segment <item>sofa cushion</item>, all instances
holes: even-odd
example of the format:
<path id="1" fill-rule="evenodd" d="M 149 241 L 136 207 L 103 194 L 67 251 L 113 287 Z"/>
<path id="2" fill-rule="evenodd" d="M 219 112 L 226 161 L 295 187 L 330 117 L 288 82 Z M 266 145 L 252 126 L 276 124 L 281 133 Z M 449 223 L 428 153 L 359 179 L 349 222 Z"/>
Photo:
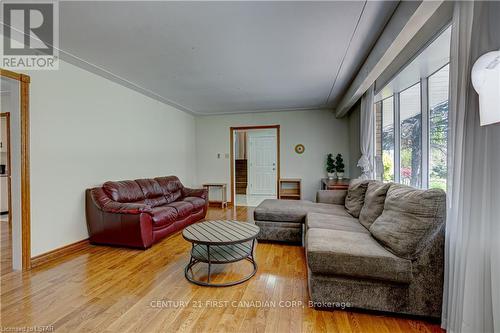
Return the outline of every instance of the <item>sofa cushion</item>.
<path id="1" fill-rule="evenodd" d="M 399 184 L 391 184 L 387 194 L 384 206 L 384 210 L 371 226 L 370 231 L 372 235 L 392 252 L 397 255 L 404 258 L 412 259 L 416 257 L 419 251 L 426 247 L 431 238 L 439 231 L 445 219 L 446 199 L 446 195 L 444 191 L 438 189 L 424 190 L 420 190 Z"/>
<path id="2" fill-rule="evenodd" d="M 345 199 L 347 194 L 347 190 L 319 190 L 316 195 L 316 202 L 321 203 L 331 204 L 344 205 L 345 203 Z"/>
<path id="3" fill-rule="evenodd" d="M 260 229 L 257 239 L 260 240 L 281 241 L 286 242 L 293 242 L 295 243 L 302 242 L 302 224 L 295 222 L 287 222 L 259 221 L 255 221 L 255 223 Z"/>
<path id="4" fill-rule="evenodd" d="M 337 230 L 312 228 L 307 231 L 306 242 L 306 249 L 307 261 L 309 268 L 313 273 L 352 277 L 359 278 L 382 280 L 406 284 L 410 282 L 412 278 L 412 265 L 411 261 L 398 257 L 388 251 L 375 240 L 371 235 L 366 233 Z"/>
<path id="5" fill-rule="evenodd" d="M 308 212 L 312 212 L 344 216 L 348 217 L 350 216 L 342 205 L 315 203 L 305 200 L 287 200 L 267 199 L 254 209 L 254 219 L 260 221 L 288 222 L 303 223 Z"/>
<path id="6" fill-rule="evenodd" d="M 106 194 L 114 201 L 125 203 L 135 202 L 140 201 L 146 199 L 139 185 L 135 181 L 131 180 L 126 180 L 124 181 L 109 181 L 103 184 L 103 189 Z"/>
<path id="7" fill-rule="evenodd" d="M 369 234 L 369 232 L 366 228 L 361 225 L 357 219 L 352 217 L 331 215 L 327 214 L 313 213 L 308 213 L 306 217 L 306 229 L 314 228 L 336 230 L 342 230 L 346 231 L 359 232 Z"/>
<path id="8" fill-rule="evenodd" d="M 369 229 L 372 223 L 381 215 L 383 210 L 387 192 L 391 184 L 392 183 L 384 183 L 377 181 L 371 181 L 368 185 L 365 196 L 364 203 L 359 215 L 359 221 L 365 228 Z"/>
<path id="9" fill-rule="evenodd" d="M 152 215 L 152 208 L 145 204 L 139 202 L 125 203 L 114 201 L 104 192 L 103 188 L 94 188 L 90 190 L 90 197 L 98 208 L 103 211 L 108 213 L 121 214 L 130 214 L 134 215 L 137 214 L 146 213 Z"/>
<path id="10" fill-rule="evenodd" d="M 304 200 L 288 200 L 266 199 L 254 209 L 254 219 L 260 221 L 290 222 L 301 223 L 303 222 L 307 213 L 307 208 L 311 206 L 312 202 Z"/>
<path id="11" fill-rule="evenodd" d="M 178 177 L 174 176 L 169 176 L 165 177 L 159 177 L 155 179 L 161 187 L 164 195 L 168 203 L 170 203 L 179 200 L 182 196 L 183 186 Z"/>
<path id="12" fill-rule="evenodd" d="M 350 182 L 345 201 L 345 207 L 348 212 L 354 217 L 358 218 L 361 210 L 363 206 L 364 202 L 365 195 L 369 182 L 368 180 L 354 180 Z"/>
<path id="13" fill-rule="evenodd" d="M 157 228 L 167 226 L 171 224 L 177 220 L 178 214 L 176 209 L 172 207 L 163 206 L 161 207 L 157 207 L 152 209 L 153 213 L 152 217 L 153 223 L 153 228 Z"/>
<path id="14" fill-rule="evenodd" d="M 156 207 L 161 206 L 167 204 L 167 200 L 164 195 L 162 189 L 160 185 L 156 180 L 152 179 L 139 179 L 135 181 L 140 187 L 145 197 L 145 203 L 152 207 Z"/>
<path id="15" fill-rule="evenodd" d="M 311 212 L 312 213 L 316 213 L 332 215 L 348 217 L 352 217 L 347 211 L 343 205 L 332 204 L 316 203 L 311 203 L 307 208 L 307 213 Z"/>
<path id="16" fill-rule="evenodd" d="M 190 203 L 185 201 L 177 201 L 168 204 L 163 207 L 172 207 L 176 209 L 178 214 L 178 219 L 183 218 L 190 215 L 193 212 L 194 208 L 193 204 Z"/>
<path id="17" fill-rule="evenodd" d="M 191 203 L 194 207 L 195 210 L 198 210 L 204 207 L 206 203 L 207 202 L 203 199 L 199 197 L 186 197 L 182 200 Z"/>

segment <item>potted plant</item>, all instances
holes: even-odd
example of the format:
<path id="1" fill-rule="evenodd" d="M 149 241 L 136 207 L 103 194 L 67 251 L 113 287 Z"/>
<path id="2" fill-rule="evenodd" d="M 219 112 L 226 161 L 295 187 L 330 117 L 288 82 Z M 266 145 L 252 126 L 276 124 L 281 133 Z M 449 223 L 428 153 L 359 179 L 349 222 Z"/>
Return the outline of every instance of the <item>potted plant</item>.
<path id="1" fill-rule="evenodd" d="M 344 162 L 341 154 L 337 154 L 335 160 L 335 165 L 336 165 L 335 169 L 337 173 L 337 178 L 339 179 L 343 179 L 345 168 Z"/>
<path id="2" fill-rule="evenodd" d="M 333 156 L 331 153 L 327 155 L 326 168 L 327 174 L 329 179 L 334 179 L 335 177 L 335 172 L 336 168 L 334 158 L 333 160 Z"/>

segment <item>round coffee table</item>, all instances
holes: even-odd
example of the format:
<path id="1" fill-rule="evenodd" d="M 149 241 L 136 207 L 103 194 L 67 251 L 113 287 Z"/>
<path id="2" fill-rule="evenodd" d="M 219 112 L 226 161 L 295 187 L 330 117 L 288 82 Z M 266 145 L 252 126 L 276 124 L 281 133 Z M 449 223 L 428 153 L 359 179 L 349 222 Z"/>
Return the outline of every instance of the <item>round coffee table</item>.
<path id="1" fill-rule="evenodd" d="M 228 221 L 219 220 L 215 221 L 207 221 L 194 224 L 187 227 L 183 230 L 183 238 L 192 243 L 191 256 L 189 264 L 185 267 L 185 276 L 187 280 L 195 284 L 205 286 L 224 287 L 239 284 L 248 280 L 257 272 L 257 266 L 253 254 L 256 237 L 259 232 L 259 227 L 251 223 L 234 221 Z M 225 264 L 237 262 L 241 260 L 247 260 L 253 264 L 253 271 L 247 276 L 237 281 L 224 283 L 210 283 L 211 264 Z M 196 280 L 193 275 L 192 268 L 199 263 L 208 263 L 208 273 L 207 282 Z"/>

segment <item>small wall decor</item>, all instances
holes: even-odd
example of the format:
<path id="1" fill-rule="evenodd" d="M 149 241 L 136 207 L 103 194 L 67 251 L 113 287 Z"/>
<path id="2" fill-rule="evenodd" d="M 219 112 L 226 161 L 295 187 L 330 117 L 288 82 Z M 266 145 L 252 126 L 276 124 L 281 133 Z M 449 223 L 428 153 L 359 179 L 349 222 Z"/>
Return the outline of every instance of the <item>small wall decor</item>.
<path id="1" fill-rule="evenodd" d="M 298 154 L 302 154 L 305 150 L 305 148 L 303 144 L 299 144 L 295 146 L 295 152 Z"/>

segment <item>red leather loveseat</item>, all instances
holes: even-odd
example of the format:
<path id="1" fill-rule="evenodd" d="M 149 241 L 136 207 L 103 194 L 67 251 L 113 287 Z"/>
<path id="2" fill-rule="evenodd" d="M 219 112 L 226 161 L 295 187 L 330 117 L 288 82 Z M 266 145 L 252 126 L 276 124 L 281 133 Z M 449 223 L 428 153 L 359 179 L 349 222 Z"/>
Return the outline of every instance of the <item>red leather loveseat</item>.
<path id="1" fill-rule="evenodd" d="M 150 179 L 146 179 L 105 182 L 103 186 L 86 190 L 86 216 L 91 243 L 123 246 L 141 248 L 145 249 L 169 235 L 205 217 L 208 205 L 206 189 L 191 189 L 184 187 L 177 177 L 172 176 Z"/>

